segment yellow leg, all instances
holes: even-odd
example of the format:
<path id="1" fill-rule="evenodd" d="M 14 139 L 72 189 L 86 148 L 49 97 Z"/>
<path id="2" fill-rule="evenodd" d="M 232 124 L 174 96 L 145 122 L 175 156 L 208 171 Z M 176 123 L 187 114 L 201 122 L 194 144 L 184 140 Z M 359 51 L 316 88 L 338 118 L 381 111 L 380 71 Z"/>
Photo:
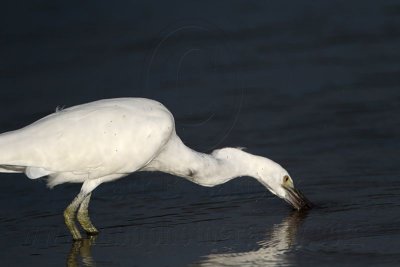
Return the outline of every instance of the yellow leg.
<path id="1" fill-rule="evenodd" d="M 65 223 L 72 235 L 74 241 L 75 240 L 80 240 L 83 238 L 82 237 L 75 223 L 75 215 L 78 208 L 87 195 L 88 194 L 83 194 L 82 192 L 77 195 L 77 196 L 66 209 L 65 208 L 64 215 Z"/>
<path id="2" fill-rule="evenodd" d="M 84 199 L 82 203 L 81 203 L 77 213 L 77 219 L 81 225 L 88 235 L 95 235 L 99 233 L 99 232 L 96 228 L 92 223 L 89 216 L 88 209 L 89 204 L 91 196 L 90 192 Z"/>

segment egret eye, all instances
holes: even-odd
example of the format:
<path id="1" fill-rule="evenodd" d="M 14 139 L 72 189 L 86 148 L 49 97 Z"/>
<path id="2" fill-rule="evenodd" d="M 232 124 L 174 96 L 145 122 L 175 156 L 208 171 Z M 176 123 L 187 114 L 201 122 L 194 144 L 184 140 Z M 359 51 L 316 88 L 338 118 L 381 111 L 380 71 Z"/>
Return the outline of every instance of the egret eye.
<path id="1" fill-rule="evenodd" d="M 286 183 L 288 182 L 290 178 L 288 177 L 290 176 L 286 175 L 283 177 L 283 182 Z"/>

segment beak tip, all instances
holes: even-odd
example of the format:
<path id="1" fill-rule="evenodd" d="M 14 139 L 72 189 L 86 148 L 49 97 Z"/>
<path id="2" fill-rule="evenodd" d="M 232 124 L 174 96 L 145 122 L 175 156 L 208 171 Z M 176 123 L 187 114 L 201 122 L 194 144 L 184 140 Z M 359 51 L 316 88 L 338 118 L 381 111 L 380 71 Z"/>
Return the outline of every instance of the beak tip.
<path id="1" fill-rule="evenodd" d="M 300 211 L 309 210 L 313 208 L 313 204 L 306 198 L 305 198 L 303 194 L 301 200 L 301 202 L 300 200 L 297 204 L 296 202 L 297 206 L 298 207 L 296 207 L 298 211 Z"/>
<path id="2" fill-rule="evenodd" d="M 295 210 L 299 211 L 310 210 L 312 207 L 313 209 L 313 205 L 299 190 L 292 188 L 290 189 L 286 188 L 289 194 L 289 199 L 288 197 L 287 202 L 291 204 Z"/>
<path id="3" fill-rule="evenodd" d="M 309 210 L 313 208 L 313 204 L 312 203 L 308 201 L 308 202 L 303 205 L 303 206 L 298 209 L 300 210 Z"/>

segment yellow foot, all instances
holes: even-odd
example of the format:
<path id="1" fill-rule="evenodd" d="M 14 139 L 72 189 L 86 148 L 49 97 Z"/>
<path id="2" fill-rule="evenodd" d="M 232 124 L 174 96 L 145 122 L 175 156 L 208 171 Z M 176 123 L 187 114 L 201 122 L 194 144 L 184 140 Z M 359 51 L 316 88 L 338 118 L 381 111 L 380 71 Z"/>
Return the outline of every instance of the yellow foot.
<path id="1" fill-rule="evenodd" d="M 87 234 L 87 235 L 91 236 L 95 236 L 99 234 L 99 231 L 95 228 L 91 229 L 90 231 L 86 230 L 85 230 Z"/>
<path id="2" fill-rule="evenodd" d="M 82 227 L 88 235 L 97 235 L 99 232 L 93 224 L 92 224 L 87 211 L 78 210 L 77 219 L 78 220 Z"/>
<path id="3" fill-rule="evenodd" d="M 67 208 L 64 212 L 64 215 L 65 223 L 71 234 L 74 241 L 82 240 L 82 237 L 74 221 L 74 213 L 72 212 L 68 209 Z"/>
<path id="4" fill-rule="evenodd" d="M 83 239 L 79 231 L 79 230 L 76 229 L 76 231 L 74 230 L 69 229 L 71 233 L 73 241 L 81 241 Z"/>

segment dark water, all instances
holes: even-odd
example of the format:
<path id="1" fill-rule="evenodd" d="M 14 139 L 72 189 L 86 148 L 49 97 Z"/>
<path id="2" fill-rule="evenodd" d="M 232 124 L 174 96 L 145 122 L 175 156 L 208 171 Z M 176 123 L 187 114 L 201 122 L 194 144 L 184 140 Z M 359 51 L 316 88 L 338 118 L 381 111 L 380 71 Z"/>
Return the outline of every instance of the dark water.
<path id="1" fill-rule="evenodd" d="M 64 185 L 49 191 L 43 181 L 32 181 L 21 175 L 1 174 L 0 201 L 0 259 L 3 266 L 262 266 L 271 265 L 294 266 L 398 266 L 400 262 L 400 166 L 399 162 L 400 106 L 400 3 L 396 1 L 323 1 L 318 2 L 282 1 L 278 3 L 255 1 L 200 1 L 195 3 L 170 1 L 159 2 L 107 1 L 86 2 L 70 1 L 10 1 L 0 9 L 0 131 L 7 131 L 23 126 L 55 110 L 56 106 L 68 106 L 102 98 L 129 96 L 151 97 L 163 102 L 176 116 L 178 133 L 190 147 L 206 152 L 221 146 L 245 146 L 249 152 L 270 157 L 288 169 L 298 186 L 318 207 L 307 213 L 292 212 L 284 202 L 274 197 L 252 178 L 244 177 L 214 188 L 199 187 L 182 179 L 160 173 L 134 174 L 122 180 L 101 186 L 95 191 L 91 205 L 92 219 L 102 232 L 98 237 L 73 244 L 63 222 L 62 211 L 79 190 L 79 185 Z"/>

